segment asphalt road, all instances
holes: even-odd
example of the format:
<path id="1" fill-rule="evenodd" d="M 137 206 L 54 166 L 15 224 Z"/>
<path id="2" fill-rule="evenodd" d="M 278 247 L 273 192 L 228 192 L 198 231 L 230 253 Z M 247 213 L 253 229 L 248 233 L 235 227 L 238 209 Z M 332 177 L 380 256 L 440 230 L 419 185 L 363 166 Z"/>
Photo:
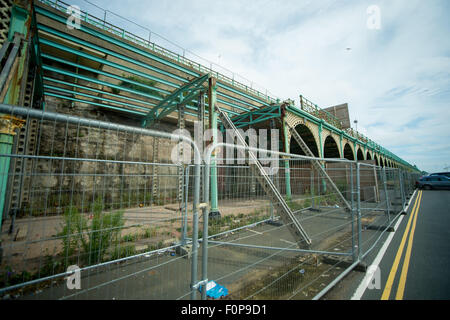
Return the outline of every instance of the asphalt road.
<path id="1" fill-rule="evenodd" d="M 364 281 L 365 274 L 361 272 L 353 272 L 324 298 L 330 299 L 393 300 L 450 300 L 450 278 L 448 274 L 450 261 L 450 191 L 446 190 L 417 190 L 412 198 L 406 215 L 401 217 L 394 234 L 388 232 L 377 250 L 366 259 L 367 265 L 377 265 L 378 269 Z"/>

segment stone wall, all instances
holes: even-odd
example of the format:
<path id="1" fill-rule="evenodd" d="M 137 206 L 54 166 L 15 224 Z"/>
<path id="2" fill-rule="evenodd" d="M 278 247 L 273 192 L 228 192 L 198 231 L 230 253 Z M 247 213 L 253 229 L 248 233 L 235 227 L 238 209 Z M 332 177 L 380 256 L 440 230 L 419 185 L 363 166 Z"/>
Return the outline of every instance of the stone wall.
<path id="1" fill-rule="evenodd" d="M 101 197 L 106 207 L 117 208 L 149 205 L 175 202 L 178 188 L 178 168 L 174 166 L 155 165 L 151 163 L 171 164 L 171 149 L 176 146 L 176 142 L 142 135 L 96 128 L 94 124 L 88 127 L 50 121 L 39 121 L 37 137 L 38 143 L 33 155 L 52 157 L 45 159 L 27 159 L 32 163 L 30 172 L 24 173 L 32 176 L 28 185 L 22 187 L 29 190 L 30 198 L 21 204 L 20 215 L 28 215 L 57 214 L 63 212 L 66 206 L 75 205 L 84 211 L 88 210 L 96 198 Z M 141 121 L 122 117 L 117 113 L 108 112 L 94 106 L 80 103 L 73 103 L 58 98 L 46 97 L 45 110 L 98 120 L 139 127 Z M 173 123 L 160 123 L 151 128 L 162 131 L 171 132 L 177 128 Z M 158 152 L 154 155 L 155 143 L 159 143 Z"/>

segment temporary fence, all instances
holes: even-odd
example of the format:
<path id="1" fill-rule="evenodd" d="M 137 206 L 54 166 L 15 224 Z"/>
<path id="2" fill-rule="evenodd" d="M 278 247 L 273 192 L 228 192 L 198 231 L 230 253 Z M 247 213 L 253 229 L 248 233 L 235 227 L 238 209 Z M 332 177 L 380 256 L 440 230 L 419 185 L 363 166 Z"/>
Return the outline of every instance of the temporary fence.
<path id="1" fill-rule="evenodd" d="M 227 157 L 226 151 L 215 153 L 211 147 L 203 165 L 196 145 L 184 136 L 55 113 L 5 105 L 0 105 L 0 112 L 22 120 L 28 138 L 20 140 L 21 131 L 10 151 L 0 153 L 2 185 L 1 193 L 5 200 L 1 238 L 2 256 L 0 278 L 0 295 L 24 299 L 203 299 L 212 298 L 207 292 L 209 280 L 227 289 L 224 299 L 309 299 L 320 296 L 341 276 L 363 261 L 368 252 L 374 249 L 402 211 L 413 190 L 416 174 L 343 159 L 315 158 L 236 145 L 214 145 L 217 150 L 224 147 L 246 150 L 244 159 Z M 189 165 L 171 163 L 170 153 L 181 139 L 192 145 L 196 160 Z"/>

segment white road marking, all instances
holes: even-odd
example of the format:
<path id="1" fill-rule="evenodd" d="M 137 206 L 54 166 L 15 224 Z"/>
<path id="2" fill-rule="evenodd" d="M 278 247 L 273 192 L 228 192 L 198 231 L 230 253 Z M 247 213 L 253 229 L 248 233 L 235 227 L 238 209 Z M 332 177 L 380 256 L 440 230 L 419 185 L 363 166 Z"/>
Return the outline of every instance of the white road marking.
<path id="1" fill-rule="evenodd" d="M 394 232 L 391 232 L 373 262 L 372 266 L 378 267 L 387 249 L 395 234 L 395 232 L 403 219 L 404 215 L 401 215 L 398 220 L 394 227 Z M 372 279 L 373 273 L 366 272 L 365 276 L 351 298 L 351 300 L 360 300 L 366 289 Z M 416 193 L 417 189 L 416 189 L 408 204 L 405 209 L 406 212 L 409 208 L 409 206 Z"/>
<path id="2" fill-rule="evenodd" d="M 250 229 L 246 228 L 248 229 L 245 230 L 250 231 L 256 234 L 262 235 L 263 233 Z"/>
<path id="3" fill-rule="evenodd" d="M 296 243 L 283 239 L 279 238 L 281 239 L 279 240 L 289 244 L 294 245 L 296 245 Z"/>

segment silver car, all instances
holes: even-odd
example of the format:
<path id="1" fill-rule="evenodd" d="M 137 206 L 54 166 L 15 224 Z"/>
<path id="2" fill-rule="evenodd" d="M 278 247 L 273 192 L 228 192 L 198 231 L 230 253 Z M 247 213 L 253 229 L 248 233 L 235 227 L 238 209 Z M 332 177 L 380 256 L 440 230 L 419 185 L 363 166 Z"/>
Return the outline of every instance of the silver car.
<path id="1" fill-rule="evenodd" d="M 424 176 L 419 179 L 416 184 L 417 187 L 421 189 L 429 190 L 434 189 L 450 189 L 450 178 L 440 175 L 431 175 L 429 176 Z"/>

